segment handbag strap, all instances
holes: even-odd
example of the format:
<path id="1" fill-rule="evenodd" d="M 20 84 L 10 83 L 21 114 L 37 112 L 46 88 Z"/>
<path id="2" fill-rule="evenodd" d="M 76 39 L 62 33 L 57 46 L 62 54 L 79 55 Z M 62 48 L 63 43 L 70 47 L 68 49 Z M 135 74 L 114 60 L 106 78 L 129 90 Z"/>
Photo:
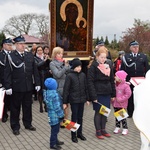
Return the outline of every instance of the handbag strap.
<path id="1" fill-rule="evenodd" d="M 93 102 L 96 103 L 100 105 L 103 105 L 99 102 Z"/>

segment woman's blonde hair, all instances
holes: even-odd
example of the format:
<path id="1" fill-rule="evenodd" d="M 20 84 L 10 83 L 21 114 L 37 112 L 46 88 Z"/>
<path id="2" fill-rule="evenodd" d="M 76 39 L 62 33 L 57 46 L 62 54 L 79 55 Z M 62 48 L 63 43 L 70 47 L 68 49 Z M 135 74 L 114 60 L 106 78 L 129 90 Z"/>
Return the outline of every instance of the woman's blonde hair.
<path id="1" fill-rule="evenodd" d="M 63 48 L 59 47 L 55 47 L 54 49 L 53 47 L 52 56 L 51 54 L 52 61 L 56 56 L 56 55 L 64 52 Z"/>
<path id="2" fill-rule="evenodd" d="M 108 50 L 105 46 L 101 46 L 103 47 L 100 47 L 96 53 L 96 57 L 97 57 L 102 53 L 106 53 L 106 57 L 108 54 Z"/>

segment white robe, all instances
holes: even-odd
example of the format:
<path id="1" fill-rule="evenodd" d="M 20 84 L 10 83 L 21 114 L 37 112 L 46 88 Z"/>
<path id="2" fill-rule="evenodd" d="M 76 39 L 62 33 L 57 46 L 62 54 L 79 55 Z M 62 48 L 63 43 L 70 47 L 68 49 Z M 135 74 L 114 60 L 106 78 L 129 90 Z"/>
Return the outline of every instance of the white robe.
<path id="1" fill-rule="evenodd" d="M 139 129 L 141 138 L 141 150 L 150 150 L 150 116 L 149 118 L 150 114 L 150 70 L 146 73 L 146 77 L 145 79 L 142 83 L 137 86 L 135 86 L 133 91 L 134 97 L 134 105 L 133 120 L 137 128 Z"/>

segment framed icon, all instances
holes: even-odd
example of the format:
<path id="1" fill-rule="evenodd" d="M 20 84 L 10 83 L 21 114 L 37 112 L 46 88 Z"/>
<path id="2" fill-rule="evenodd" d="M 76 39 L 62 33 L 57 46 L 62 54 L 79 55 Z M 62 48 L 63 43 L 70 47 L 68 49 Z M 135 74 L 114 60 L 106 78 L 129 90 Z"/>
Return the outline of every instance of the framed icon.
<path id="1" fill-rule="evenodd" d="M 76 57 L 74 56 L 80 57 L 87 56 L 91 55 L 92 46 L 93 32 L 93 0 L 51 0 L 50 5 L 50 28 L 50 43 L 51 51 L 54 47 L 58 46 L 62 47 L 64 50 L 64 56 L 69 57 Z"/>

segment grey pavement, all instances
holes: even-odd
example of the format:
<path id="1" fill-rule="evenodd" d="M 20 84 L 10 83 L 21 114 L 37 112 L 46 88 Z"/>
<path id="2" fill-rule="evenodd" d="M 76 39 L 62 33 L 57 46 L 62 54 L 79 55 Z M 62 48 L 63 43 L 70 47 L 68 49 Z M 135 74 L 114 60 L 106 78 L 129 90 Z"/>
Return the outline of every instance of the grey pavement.
<path id="1" fill-rule="evenodd" d="M 64 141 L 65 143 L 62 147 L 63 150 L 140 150 L 140 143 L 141 145 L 139 132 L 135 126 L 131 117 L 127 119 L 128 123 L 129 131 L 128 135 L 124 136 L 120 134 L 113 134 L 113 131 L 115 127 L 115 119 L 113 115 L 113 108 L 110 115 L 108 118 L 107 127 L 106 126 L 107 132 L 111 133 L 111 138 L 106 138 L 103 140 L 97 139 L 95 135 L 95 130 L 93 120 L 94 112 L 92 108 L 92 104 L 89 106 L 85 105 L 84 117 L 83 124 L 83 132 L 84 136 L 88 139 L 86 141 L 82 141 L 78 138 L 78 143 L 73 143 L 71 140 L 71 135 L 69 130 L 65 129 L 60 129 L 59 138 L 59 140 Z M 42 113 L 39 112 L 39 105 L 38 101 L 34 101 L 33 104 L 33 120 L 32 124 L 36 127 L 37 131 L 29 131 L 25 129 L 22 123 L 21 116 L 20 117 L 21 128 L 20 131 L 20 135 L 17 136 L 13 135 L 13 134 L 10 128 L 10 123 L 9 118 L 6 123 L 2 123 L 0 120 L 0 150 L 46 150 L 50 149 L 49 146 L 50 127 L 48 123 L 47 117 L 47 113 L 46 112 Z"/>

